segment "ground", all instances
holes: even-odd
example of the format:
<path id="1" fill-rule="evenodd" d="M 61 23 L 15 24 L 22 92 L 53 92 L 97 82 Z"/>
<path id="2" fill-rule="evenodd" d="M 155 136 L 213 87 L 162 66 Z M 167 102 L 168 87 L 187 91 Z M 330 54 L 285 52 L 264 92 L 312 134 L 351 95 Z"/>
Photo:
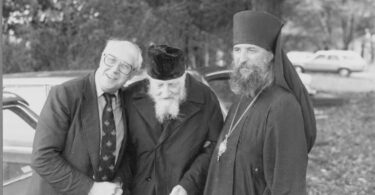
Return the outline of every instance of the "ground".
<path id="1" fill-rule="evenodd" d="M 374 165 L 375 159 L 375 92 L 369 92 L 356 94 L 352 93 L 344 95 L 351 100 L 345 105 L 340 107 L 326 108 L 321 109 L 327 114 L 327 118 L 317 120 L 318 135 L 315 145 L 309 156 L 310 159 L 308 168 L 307 179 L 309 190 L 309 194 L 316 195 L 314 194 L 361 195 L 367 195 L 374 194 L 375 190 L 375 169 Z"/>
<path id="2" fill-rule="evenodd" d="M 309 162 L 307 175 L 308 191 L 310 195 L 370 195 L 375 193 L 375 168 L 374 164 L 375 160 L 375 73 L 375 67 L 370 67 L 373 69 L 369 72 L 355 74 L 348 78 L 345 78 L 334 75 L 325 75 L 319 74 L 313 75 L 313 85 L 320 90 L 329 91 L 344 97 L 347 101 L 344 105 L 337 107 L 333 107 L 319 108 L 319 111 L 324 113 L 326 117 L 317 120 L 317 124 L 318 134 L 315 146 L 309 155 Z"/>

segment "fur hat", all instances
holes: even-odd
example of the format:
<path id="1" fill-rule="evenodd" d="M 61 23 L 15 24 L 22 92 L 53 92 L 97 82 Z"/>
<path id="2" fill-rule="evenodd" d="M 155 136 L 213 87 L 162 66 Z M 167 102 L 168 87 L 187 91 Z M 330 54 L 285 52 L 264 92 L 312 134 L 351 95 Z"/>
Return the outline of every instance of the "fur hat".
<path id="1" fill-rule="evenodd" d="M 147 69 L 147 72 L 152 78 L 162 80 L 169 80 L 174 79 L 180 77 L 185 73 L 186 67 L 185 62 L 185 58 L 182 50 L 165 45 L 153 45 L 148 48 L 148 53 L 149 61 Z"/>

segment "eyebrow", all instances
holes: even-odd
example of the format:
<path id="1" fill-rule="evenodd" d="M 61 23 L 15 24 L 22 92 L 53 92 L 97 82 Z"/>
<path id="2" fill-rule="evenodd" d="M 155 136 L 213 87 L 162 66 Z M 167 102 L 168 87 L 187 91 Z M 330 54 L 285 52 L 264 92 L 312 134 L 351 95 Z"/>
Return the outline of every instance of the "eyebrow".
<path id="1" fill-rule="evenodd" d="M 121 62 L 126 64 L 127 65 L 131 66 L 132 68 L 132 65 L 124 60 L 111 54 L 107 53 L 105 53 L 105 54 L 117 59 L 117 60 L 121 61 Z"/>

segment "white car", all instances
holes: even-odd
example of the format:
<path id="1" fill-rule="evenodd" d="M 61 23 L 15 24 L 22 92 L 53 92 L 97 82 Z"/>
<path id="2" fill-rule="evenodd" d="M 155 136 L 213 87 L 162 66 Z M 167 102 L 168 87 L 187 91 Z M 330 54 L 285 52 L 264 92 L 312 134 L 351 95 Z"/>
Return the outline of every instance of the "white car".
<path id="1" fill-rule="evenodd" d="M 314 56 L 314 54 L 313 52 L 303 51 L 291 51 L 287 53 L 287 55 L 288 59 L 293 63 L 291 64 L 297 65 L 301 64 L 307 61 Z M 295 69 L 300 72 L 301 72 L 300 69 Z"/>
<path id="2" fill-rule="evenodd" d="M 353 51 L 339 50 L 322 50 L 316 52 L 312 57 L 307 60 L 300 63 L 291 61 L 298 72 L 312 71 L 317 72 L 333 72 L 338 73 L 342 76 L 349 76 L 353 72 L 360 72 L 364 71 L 367 65 L 366 61 L 357 53 Z"/>
<path id="3" fill-rule="evenodd" d="M 3 105 L 2 109 L 3 119 L 3 173 L 3 194 L 23 195 L 27 195 L 27 185 L 29 185 L 32 172 L 30 164 L 32 148 L 32 144 L 38 119 L 38 115 L 29 108 L 28 103 L 22 98 L 16 94 L 4 91 L 2 101 Z"/>

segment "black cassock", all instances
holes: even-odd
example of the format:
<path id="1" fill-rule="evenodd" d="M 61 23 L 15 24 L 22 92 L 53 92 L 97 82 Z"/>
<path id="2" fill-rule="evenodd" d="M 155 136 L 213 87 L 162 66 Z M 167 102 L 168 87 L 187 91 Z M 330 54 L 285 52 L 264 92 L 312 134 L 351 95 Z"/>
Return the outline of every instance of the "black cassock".
<path id="1" fill-rule="evenodd" d="M 268 194 L 277 195 L 301 195 L 306 194 L 306 184 L 305 180 L 308 157 L 306 142 L 300 105 L 293 95 L 280 87 L 274 85 L 267 88 L 263 91 L 250 109 L 240 122 L 228 140 L 226 152 L 217 161 L 218 147 L 226 134 L 233 119 L 238 102 L 233 104 L 229 113 L 211 160 L 204 195 L 264 195 Z M 234 123 L 236 122 L 247 106 L 251 102 L 251 98 L 242 98 Z"/>

